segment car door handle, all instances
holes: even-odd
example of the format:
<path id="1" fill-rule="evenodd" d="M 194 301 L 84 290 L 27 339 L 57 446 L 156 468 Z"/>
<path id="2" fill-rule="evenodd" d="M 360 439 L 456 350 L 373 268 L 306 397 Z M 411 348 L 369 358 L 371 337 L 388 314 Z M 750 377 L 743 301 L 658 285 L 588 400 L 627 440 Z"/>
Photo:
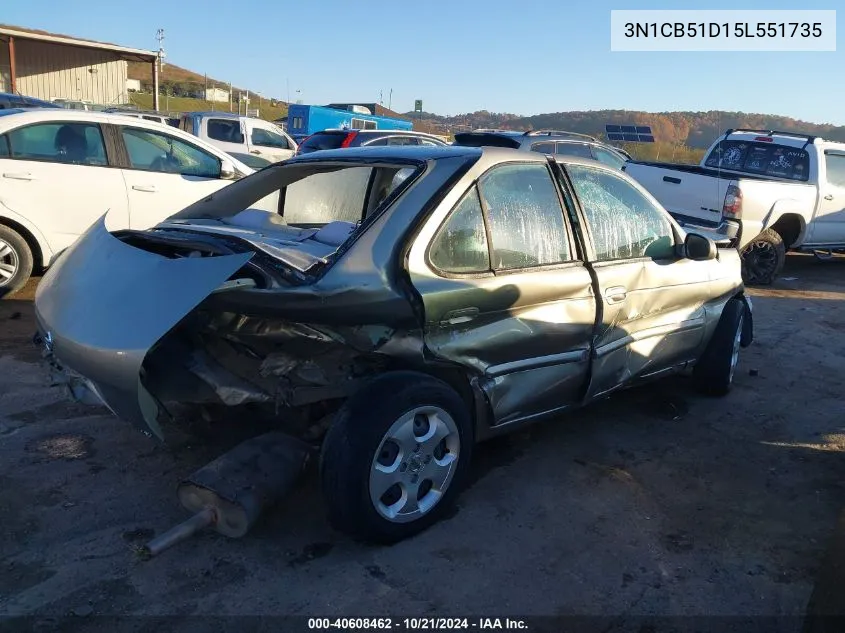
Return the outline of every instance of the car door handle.
<path id="1" fill-rule="evenodd" d="M 251 150 L 250 153 L 252 154 L 256 154 L 256 155 L 260 154 L 260 151 L 258 150 Z"/>
<path id="2" fill-rule="evenodd" d="M 471 307 L 467 308 L 461 309 L 451 311 L 445 314 L 441 323 L 444 325 L 455 325 L 468 322 L 477 317 L 479 313 L 479 309 L 475 307 Z"/>
<path id="3" fill-rule="evenodd" d="M 133 185 L 131 189 L 142 192 L 156 192 L 158 188 L 154 185 Z"/>
<path id="4" fill-rule="evenodd" d="M 829 201 L 834 199 L 834 197 L 832 194 L 828 194 L 824 196 L 825 201 L 826 200 Z"/>
<path id="5" fill-rule="evenodd" d="M 626 288 L 619 286 L 606 289 L 604 295 L 608 303 L 611 304 L 619 303 L 625 301 L 627 296 L 627 292 Z"/>
<path id="6" fill-rule="evenodd" d="M 3 173 L 3 177 L 6 178 L 19 180 L 30 181 L 37 180 L 31 173 L 27 172 L 6 172 L 8 173 Z"/>

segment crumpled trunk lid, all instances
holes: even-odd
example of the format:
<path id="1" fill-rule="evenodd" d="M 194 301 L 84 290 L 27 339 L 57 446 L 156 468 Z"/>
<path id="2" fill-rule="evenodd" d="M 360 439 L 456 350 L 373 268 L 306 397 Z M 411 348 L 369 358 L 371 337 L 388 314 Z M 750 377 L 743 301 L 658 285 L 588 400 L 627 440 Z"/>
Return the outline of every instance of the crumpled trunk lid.
<path id="1" fill-rule="evenodd" d="M 107 231 L 102 217 L 50 267 L 36 291 L 35 310 L 47 354 L 83 378 L 91 389 L 116 415 L 152 432 L 161 438 L 162 433 L 157 421 L 159 405 L 143 386 L 141 379 L 142 364 L 149 350 L 186 315 L 244 265 L 254 255 L 250 253 L 231 255 L 172 259 L 125 244 Z"/>

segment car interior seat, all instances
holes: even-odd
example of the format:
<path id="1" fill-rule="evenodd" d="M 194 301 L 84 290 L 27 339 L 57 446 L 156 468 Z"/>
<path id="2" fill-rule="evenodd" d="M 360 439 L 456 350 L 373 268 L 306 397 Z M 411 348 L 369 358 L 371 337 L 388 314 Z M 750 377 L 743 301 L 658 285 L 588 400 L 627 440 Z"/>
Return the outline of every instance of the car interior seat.
<path id="1" fill-rule="evenodd" d="M 88 162 L 88 144 L 83 132 L 73 125 L 63 125 L 57 132 L 54 143 L 55 148 L 61 159 L 65 162 L 80 164 Z"/>

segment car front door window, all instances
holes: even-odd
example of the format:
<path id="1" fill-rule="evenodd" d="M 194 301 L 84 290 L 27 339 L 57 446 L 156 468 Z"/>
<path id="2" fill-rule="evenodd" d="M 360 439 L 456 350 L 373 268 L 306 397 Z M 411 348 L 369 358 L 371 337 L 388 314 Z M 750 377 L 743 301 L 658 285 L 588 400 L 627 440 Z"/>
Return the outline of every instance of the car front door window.
<path id="1" fill-rule="evenodd" d="M 625 163 L 625 159 L 607 150 L 597 147 L 593 147 L 592 149 L 595 156 L 596 160 L 616 169 L 621 169 Z"/>
<path id="2" fill-rule="evenodd" d="M 597 261 L 620 260 L 646 257 L 654 260 L 676 258 L 674 230 L 664 211 L 657 207 L 641 192 L 623 178 L 605 170 L 577 165 L 567 165 L 567 169 L 581 203 L 593 241 Z"/>
<path id="3" fill-rule="evenodd" d="M 221 162 L 217 157 L 183 141 L 169 135 L 138 128 L 122 128 L 122 134 L 132 168 L 140 170 L 209 178 L 219 178 L 220 174 Z"/>
<path id="4" fill-rule="evenodd" d="M 283 135 L 263 128 L 252 128 L 251 137 L 251 141 L 252 145 L 282 149 L 291 149 L 288 141 Z"/>

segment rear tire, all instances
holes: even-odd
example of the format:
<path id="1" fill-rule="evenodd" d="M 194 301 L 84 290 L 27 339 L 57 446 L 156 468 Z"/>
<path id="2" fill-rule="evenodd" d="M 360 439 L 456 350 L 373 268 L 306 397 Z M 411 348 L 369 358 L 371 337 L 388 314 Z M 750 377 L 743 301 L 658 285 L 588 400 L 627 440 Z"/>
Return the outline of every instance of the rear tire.
<path id="1" fill-rule="evenodd" d="M 474 440 L 470 414 L 467 406 L 451 387 L 438 379 L 417 372 L 403 371 L 380 375 L 348 400 L 339 410 L 323 444 L 320 465 L 322 488 L 331 524 L 337 529 L 361 540 L 380 543 L 393 543 L 419 533 L 440 519 L 457 496 L 466 478 Z"/>
<path id="2" fill-rule="evenodd" d="M 32 274 L 34 263 L 33 254 L 27 242 L 19 233 L 4 225 L 0 225 L 0 298 L 11 296 L 25 285 Z"/>
<path id="3" fill-rule="evenodd" d="M 732 386 L 740 348 L 746 309 L 745 305 L 741 300 L 734 298 L 725 305 L 719 322 L 713 335 L 704 352 L 694 368 L 693 375 L 697 388 L 704 394 L 714 396 L 724 396 L 729 392 Z"/>
<path id="4" fill-rule="evenodd" d="M 746 245 L 741 253 L 742 263 L 742 273 L 743 281 L 749 285 L 771 285 L 779 275 L 784 267 L 786 254 L 786 247 L 782 236 L 772 229 L 767 228 Z"/>

